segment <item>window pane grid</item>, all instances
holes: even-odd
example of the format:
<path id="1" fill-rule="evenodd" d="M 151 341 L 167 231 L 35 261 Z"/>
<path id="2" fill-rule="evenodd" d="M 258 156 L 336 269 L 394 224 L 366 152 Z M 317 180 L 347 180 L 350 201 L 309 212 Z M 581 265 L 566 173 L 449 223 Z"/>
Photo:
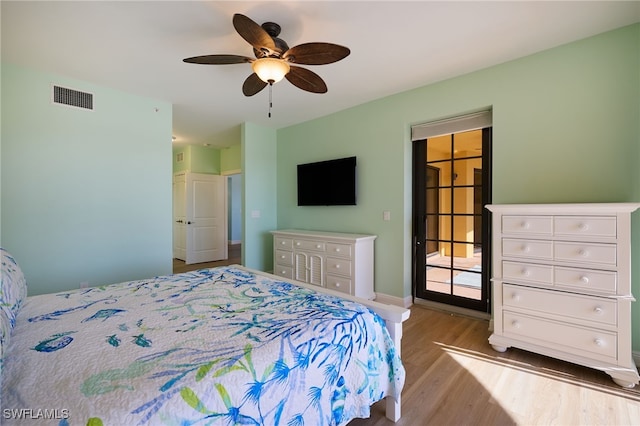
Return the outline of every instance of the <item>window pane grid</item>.
<path id="1" fill-rule="evenodd" d="M 427 203 L 425 210 L 425 220 L 432 230 L 437 229 L 436 235 L 427 235 L 426 244 L 432 248 L 426 261 L 426 286 L 428 290 L 452 295 L 456 294 L 479 299 L 481 295 L 479 286 L 470 291 L 457 292 L 457 286 L 476 287 L 481 281 L 481 251 L 476 243 L 475 225 L 482 214 L 477 211 L 476 193 L 482 190 L 482 181 L 478 183 L 476 173 L 482 169 L 482 145 L 478 142 L 477 133 L 468 132 L 463 134 L 454 134 L 428 139 L 425 165 L 437 171 L 437 178 L 426 181 L 425 190 L 426 200 L 438 200 L 436 205 Z"/>

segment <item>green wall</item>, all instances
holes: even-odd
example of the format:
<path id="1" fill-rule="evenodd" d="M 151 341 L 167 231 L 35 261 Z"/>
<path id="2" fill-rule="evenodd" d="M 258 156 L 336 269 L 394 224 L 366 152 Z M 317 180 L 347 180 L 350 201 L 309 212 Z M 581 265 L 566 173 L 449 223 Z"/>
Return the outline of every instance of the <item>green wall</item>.
<path id="1" fill-rule="evenodd" d="M 26 275 L 30 295 L 79 288 L 81 282 L 97 285 L 170 273 L 172 269 L 171 228 L 171 152 L 172 106 L 166 102 L 135 96 L 85 82 L 2 63 L 2 130 L 1 165 L 2 245 L 14 254 Z M 51 104 L 51 83 L 94 94 L 94 111 Z"/>
<path id="2" fill-rule="evenodd" d="M 173 149 L 173 172 L 190 171 L 194 173 L 225 174 L 229 174 L 229 172 L 240 172 L 241 168 L 241 145 L 239 139 L 235 145 L 221 149 L 198 145 L 190 145 L 175 147 Z M 179 154 L 183 154 L 183 161 L 179 162 L 177 160 Z"/>
<path id="3" fill-rule="evenodd" d="M 221 174 L 220 161 L 220 150 L 216 148 L 200 145 L 190 145 L 173 148 L 173 172 L 190 171 L 194 173 L 217 174 Z M 183 161 L 179 162 L 177 160 L 179 154 L 183 154 Z"/>
<path id="4" fill-rule="evenodd" d="M 277 207 L 275 195 L 277 191 L 276 158 L 276 134 L 275 130 L 249 123 L 244 123 L 242 127 L 241 152 L 243 176 L 242 183 L 242 205 L 243 223 L 242 236 L 243 240 L 242 249 L 242 264 L 248 267 L 266 271 L 272 270 L 273 260 L 273 250 L 271 230 L 277 229 Z"/>
<path id="5" fill-rule="evenodd" d="M 221 169 L 223 173 L 229 173 L 231 172 L 236 173 L 241 172 L 242 167 L 241 150 L 241 144 L 239 143 L 223 149 L 222 148 L 220 156 L 220 161 Z"/>
<path id="6" fill-rule="evenodd" d="M 2 197 L 1 195 L 2 181 L 2 136 L 0 133 L 0 246 L 2 246 Z M 2 83 L 1 85 L 2 77 L 2 67 L 0 63 L 0 129 L 2 129 L 2 101 L 1 103 L 2 97 Z"/>
<path id="7" fill-rule="evenodd" d="M 637 25 L 636 46 L 635 52 L 630 54 L 635 62 L 636 73 L 635 74 L 635 88 L 631 88 L 631 96 L 635 94 L 636 98 L 635 111 L 636 135 L 635 142 L 632 143 L 633 148 L 629 154 L 630 161 L 634 164 L 632 168 L 633 195 L 631 200 L 640 201 L 640 164 L 640 47 L 640 25 Z M 635 296 L 638 301 L 633 305 L 632 313 L 633 333 L 633 347 L 635 351 L 640 351 L 640 213 L 636 212 L 633 217 L 632 228 L 632 240 L 633 244 L 632 251 L 632 290 Z"/>
<path id="8" fill-rule="evenodd" d="M 375 291 L 405 298 L 411 294 L 411 125 L 488 108 L 493 108 L 493 203 L 524 203 L 640 201 L 638 165 L 640 137 L 640 59 L 640 23 L 483 70 L 371 102 L 315 120 L 279 130 L 277 136 L 277 173 L 278 227 L 373 233 L 378 235 L 375 247 Z M 300 207 L 296 205 L 295 168 L 298 163 L 342 157 L 355 154 L 358 159 L 358 205 L 353 207 Z M 640 297 L 640 238 L 640 211 L 633 215 L 634 236 L 633 241 L 634 293 Z M 634 349 L 640 349 L 640 306 L 634 305 Z M 382 221 L 383 210 L 391 211 L 391 221 Z"/>

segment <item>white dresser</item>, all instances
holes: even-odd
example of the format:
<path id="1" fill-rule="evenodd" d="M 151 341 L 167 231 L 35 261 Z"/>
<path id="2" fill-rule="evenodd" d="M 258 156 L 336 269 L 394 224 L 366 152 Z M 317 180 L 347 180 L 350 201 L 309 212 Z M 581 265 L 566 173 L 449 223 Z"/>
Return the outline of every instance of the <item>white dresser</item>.
<path id="1" fill-rule="evenodd" d="M 375 235 L 367 235 L 301 230 L 279 230 L 272 232 L 274 239 L 274 274 L 280 276 L 324 287 L 365 299 L 374 299 L 374 245 Z"/>
<path id="2" fill-rule="evenodd" d="M 632 357 L 631 334 L 631 305 L 634 300 L 631 289 L 631 213 L 640 207 L 637 203 L 588 204 L 487 205 L 492 214 L 492 275 L 493 333 L 488 340 L 495 350 L 503 352 L 509 347 L 515 347 L 605 371 L 619 386 L 632 387 L 638 383 L 640 378 Z"/>

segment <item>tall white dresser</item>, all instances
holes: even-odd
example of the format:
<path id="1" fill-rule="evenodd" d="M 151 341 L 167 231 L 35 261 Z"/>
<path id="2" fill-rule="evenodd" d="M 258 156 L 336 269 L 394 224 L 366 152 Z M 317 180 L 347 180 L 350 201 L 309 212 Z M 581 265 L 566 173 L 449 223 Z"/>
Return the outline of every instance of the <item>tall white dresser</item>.
<path id="1" fill-rule="evenodd" d="M 354 296 L 371 300 L 375 298 L 374 287 L 374 245 L 375 235 L 368 235 L 291 229 L 272 231 L 274 238 L 274 274 L 280 276 L 324 287 Z"/>
<path id="2" fill-rule="evenodd" d="M 495 350 L 503 352 L 509 347 L 515 347 L 605 371 L 619 386 L 632 387 L 638 383 L 640 378 L 632 357 L 631 334 L 631 304 L 635 300 L 631 292 L 631 213 L 640 207 L 638 203 L 584 204 L 490 205 L 486 208 L 492 212 L 492 277 L 493 333 L 488 340 Z"/>

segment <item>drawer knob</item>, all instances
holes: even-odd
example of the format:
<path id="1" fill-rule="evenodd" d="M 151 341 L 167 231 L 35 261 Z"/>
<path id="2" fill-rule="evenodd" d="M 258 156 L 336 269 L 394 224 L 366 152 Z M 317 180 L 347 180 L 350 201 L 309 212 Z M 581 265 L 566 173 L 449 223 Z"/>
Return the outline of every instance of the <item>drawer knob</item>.
<path id="1" fill-rule="evenodd" d="M 598 314 L 602 314 L 603 312 L 603 308 L 599 306 L 596 306 L 594 309 L 594 313 Z"/>
<path id="2" fill-rule="evenodd" d="M 524 229 L 529 229 L 530 227 L 530 223 L 526 221 L 523 221 L 521 224 L 521 228 Z"/>
<path id="3" fill-rule="evenodd" d="M 589 229 L 589 228 L 588 224 L 583 223 L 579 223 L 581 224 L 578 224 L 578 229 L 582 231 L 585 231 Z"/>
<path id="4" fill-rule="evenodd" d="M 340 248 L 336 248 L 335 250 L 336 252 L 340 252 L 341 251 Z"/>
<path id="5" fill-rule="evenodd" d="M 521 273 L 521 275 L 527 277 L 531 275 L 530 269 L 529 271 L 527 268 L 522 268 Z"/>
<path id="6" fill-rule="evenodd" d="M 588 250 L 584 249 L 579 249 L 578 251 L 578 255 L 582 257 L 588 257 L 589 255 L 589 254 Z"/>
<path id="7" fill-rule="evenodd" d="M 603 347 L 604 345 L 604 341 L 600 338 L 595 338 L 594 340 L 594 344 L 599 347 Z"/>
<path id="8" fill-rule="evenodd" d="M 584 275 L 580 277 L 580 280 L 581 282 L 586 284 L 589 283 L 589 277 Z"/>
<path id="9" fill-rule="evenodd" d="M 527 253 L 530 251 L 530 247 L 527 245 L 522 245 L 521 250 L 522 252 Z"/>
<path id="10" fill-rule="evenodd" d="M 285 256 L 283 255 L 281 255 L 281 259 L 285 259 Z"/>
<path id="11" fill-rule="evenodd" d="M 336 282 L 335 285 L 336 288 L 339 288 L 340 287 L 340 283 Z"/>
<path id="12" fill-rule="evenodd" d="M 300 246 L 302 244 L 300 242 L 296 242 L 296 246 Z"/>
<path id="13" fill-rule="evenodd" d="M 320 249 L 322 247 L 320 246 L 322 245 L 318 244 L 317 243 L 316 248 Z"/>
<path id="14" fill-rule="evenodd" d="M 336 264 L 335 267 L 335 269 L 340 269 L 340 265 L 338 264 Z"/>
<path id="15" fill-rule="evenodd" d="M 519 301 L 521 298 L 519 294 L 517 293 L 513 293 L 512 296 L 512 300 L 517 301 Z"/>
<path id="16" fill-rule="evenodd" d="M 512 323 L 513 328 L 519 328 L 521 327 L 521 323 L 519 321 L 515 320 L 513 320 Z"/>

